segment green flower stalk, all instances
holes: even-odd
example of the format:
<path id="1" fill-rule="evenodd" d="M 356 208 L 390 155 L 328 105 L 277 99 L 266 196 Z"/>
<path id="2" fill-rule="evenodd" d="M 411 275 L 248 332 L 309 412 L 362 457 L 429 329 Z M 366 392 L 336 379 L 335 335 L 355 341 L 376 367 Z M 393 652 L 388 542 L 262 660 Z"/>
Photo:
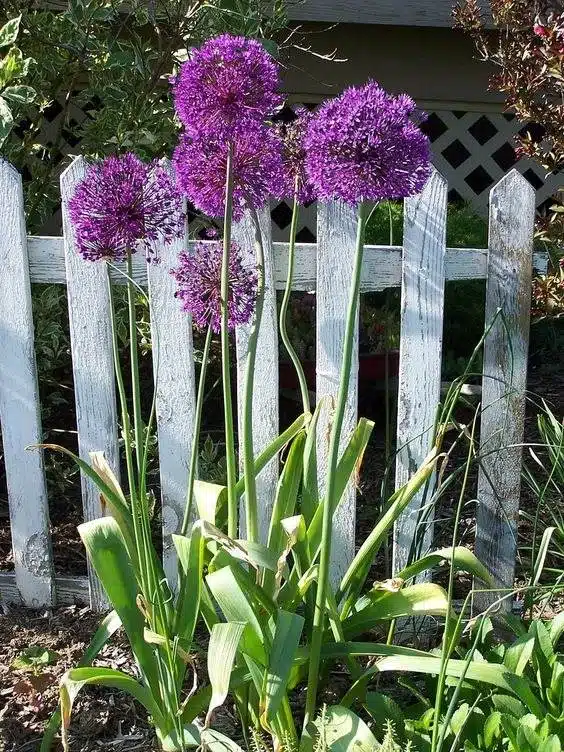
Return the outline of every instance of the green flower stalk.
<path id="1" fill-rule="evenodd" d="M 310 405 L 309 392 L 305 375 L 299 358 L 290 340 L 287 329 L 287 323 L 288 309 L 291 295 L 295 261 L 295 255 L 296 235 L 299 216 L 299 204 L 297 190 L 294 199 L 289 242 L 287 274 L 286 284 L 280 310 L 279 325 L 281 338 L 288 354 L 294 366 L 298 378 L 304 415 L 310 413 Z"/>
<path id="2" fill-rule="evenodd" d="M 233 538 L 237 538 L 238 519 L 235 486 L 237 479 L 232 401 L 231 392 L 229 335 L 229 261 L 231 245 L 233 205 L 233 145 L 230 141 L 228 148 L 226 167 L 224 228 L 223 243 L 223 255 L 221 273 L 221 350 L 224 412 L 227 479 L 228 515 L 228 535 Z"/>
<path id="3" fill-rule="evenodd" d="M 332 537 L 332 525 L 336 486 L 336 473 L 339 456 L 339 447 L 350 377 L 355 329 L 358 325 L 358 312 L 365 229 L 368 215 L 367 205 L 362 202 L 359 206 L 355 257 L 350 290 L 338 395 L 330 436 L 327 471 L 327 486 L 324 500 L 319 570 L 312 634 L 304 726 L 304 734 L 306 741 L 315 731 L 312 727 L 315 718 L 319 677 L 319 669 L 325 622 L 326 604 L 328 592 Z"/>

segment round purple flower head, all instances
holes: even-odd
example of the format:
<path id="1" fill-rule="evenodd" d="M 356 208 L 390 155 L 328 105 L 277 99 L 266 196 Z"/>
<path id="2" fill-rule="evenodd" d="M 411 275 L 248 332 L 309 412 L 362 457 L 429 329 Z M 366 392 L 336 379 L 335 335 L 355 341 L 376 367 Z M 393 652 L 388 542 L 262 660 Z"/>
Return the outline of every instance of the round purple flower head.
<path id="1" fill-rule="evenodd" d="M 415 194 L 423 188 L 430 174 L 430 143 L 412 119 L 417 109 L 414 101 L 407 95 L 394 96 L 388 93 L 375 82 L 371 81 L 361 88 L 351 87 L 338 97 L 325 103 L 311 120 L 305 142 L 307 154 L 306 161 L 307 173 L 321 200 L 339 199 L 352 205 L 360 201 L 377 201 L 400 198 Z"/>
<path id="2" fill-rule="evenodd" d="M 189 135 L 205 134 L 221 140 L 230 140 L 245 131 L 249 123 L 254 124 L 262 122 L 280 106 L 283 99 L 277 92 L 279 81 L 278 67 L 262 45 L 255 40 L 224 34 L 208 41 L 194 53 L 193 58 L 183 64 L 174 82 L 174 93 L 176 110 Z"/>
<path id="3" fill-rule="evenodd" d="M 128 251 L 134 253 L 140 245 L 145 251 L 148 261 L 158 262 L 157 243 L 167 244 L 182 235 L 185 220 L 181 200 L 172 178 L 167 171 L 156 163 L 146 165 L 131 152 L 121 156 L 110 156 L 101 163 L 89 167 L 84 178 L 78 185 L 69 203 L 69 214 L 74 230 L 79 253 L 86 260 L 94 261 L 106 259 L 116 262 L 124 260 Z"/>
<path id="4" fill-rule="evenodd" d="M 247 206 L 258 210 L 267 204 L 271 195 L 279 196 L 283 185 L 282 143 L 274 130 L 264 125 L 248 129 L 235 140 L 232 164 L 233 174 L 233 217 L 235 221 L 241 219 Z M 212 217 L 221 217 L 224 213 L 228 146 L 224 140 L 199 136 L 194 139 L 184 134 L 175 150 L 173 160 L 179 189 L 199 210 Z"/>
<path id="5" fill-rule="evenodd" d="M 284 148 L 283 154 L 285 182 L 284 187 L 284 195 L 293 197 L 297 190 L 297 201 L 302 205 L 311 203 L 316 197 L 315 189 L 308 177 L 305 166 L 306 162 L 305 138 L 309 124 L 313 118 L 313 114 L 303 107 L 298 107 L 295 112 L 297 117 L 289 123 L 279 124 L 278 130 L 282 137 Z"/>
<path id="6" fill-rule="evenodd" d="M 202 329 L 210 325 L 216 334 L 221 328 L 221 273 L 223 253 L 222 244 L 217 241 L 203 241 L 196 244 L 194 254 L 182 252 L 179 256 L 179 266 L 171 271 L 178 284 L 176 295 L 182 302 L 182 309 L 191 314 L 196 325 Z M 239 247 L 232 243 L 229 261 L 229 281 L 228 324 L 229 330 L 248 322 L 252 317 L 255 305 L 257 290 L 257 275 L 255 270 L 244 265 Z"/>

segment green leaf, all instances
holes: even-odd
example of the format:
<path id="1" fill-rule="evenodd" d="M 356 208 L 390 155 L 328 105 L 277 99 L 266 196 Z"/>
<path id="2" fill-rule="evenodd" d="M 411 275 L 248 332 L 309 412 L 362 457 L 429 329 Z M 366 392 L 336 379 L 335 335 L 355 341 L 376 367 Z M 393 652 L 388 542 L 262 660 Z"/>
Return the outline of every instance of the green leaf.
<path id="1" fill-rule="evenodd" d="M 229 622 L 214 625 L 210 637 L 207 662 L 209 679 L 212 687 L 212 694 L 209 705 L 205 725 L 209 726 L 213 711 L 222 705 L 228 695 L 231 675 L 233 670 L 236 653 L 245 627 L 245 623 Z"/>
<path id="2" fill-rule="evenodd" d="M 433 448 L 422 464 L 407 483 L 393 494 L 389 501 L 385 511 L 368 537 L 363 543 L 354 558 L 343 578 L 336 598 L 339 603 L 344 596 L 349 600 L 353 601 L 355 596 L 361 591 L 374 558 L 382 545 L 395 521 L 401 514 L 418 491 L 423 487 L 434 471 L 439 457 L 437 449 Z"/>
<path id="3" fill-rule="evenodd" d="M 139 666 L 154 692 L 158 689 L 158 673 L 153 650 L 144 639 L 144 618 L 137 604 L 137 595 L 139 590 L 134 571 L 121 531 L 116 521 L 111 517 L 105 517 L 80 524 L 78 530 L 90 560 L 104 588 L 108 598 L 120 618 Z"/>
<path id="4" fill-rule="evenodd" d="M 304 620 L 300 615 L 281 610 L 278 613 L 272 646 L 270 651 L 268 667 L 265 673 L 261 703 L 261 714 L 268 729 L 279 710 L 287 691 L 288 682 L 303 628 Z"/>
<path id="5" fill-rule="evenodd" d="M 296 436 L 292 442 L 290 450 L 279 480 L 269 530 L 267 545 L 270 551 L 278 558 L 284 551 L 287 537 L 282 524 L 283 520 L 294 515 L 295 508 L 302 475 L 303 463 L 303 449 L 306 437 L 303 432 Z M 263 587 L 267 594 L 273 595 L 274 591 L 276 578 L 272 572 L 266 571 L 263 577 Z"/>
<path id="6" fill-rule="evenodd" d="M 61 680 L 60 691 L 60 698 L 62 717 L 62 741 L 65 752 L 68 750 L 68 731 L 73 703 L 78 693 L 84 686 L 93 685 L 110 687 L 128 693 L 144 707 L 152 718 L 155 726 L 160 727 L 164 726 L 162 714 L 150 691 L 130 676 L 122 672 L 113 669 L 97 667 L 85 667 L 72 669 L 64 674 Z"/>
<path id="7" fill-rule="evenodd" d="M 545 714 L 545 710 L 532 691 L 529 681 L 508 671 L 504 666 L 485 662 L 456 660 L 450 659 L 445 666 L 445 675 L 459 679 L 464 676 L 466 681 L 475 681 L 488 685 L 497 687 L 511 694 L 515 695 L 524 702 L 528 709 L 540 718 Z M 355 683 L 347 693 L 346 698 L 362 696 L 362 688 L 370 678 L 379 673 L 392 671 L 420 673 L 438 676 L 441 670 L 441 658 L 433 656 L 394 656 L 383 658 L 373 667 L 367 670 Z M 347 704 L 344 698 L 342 704 Z"/>
<path id="8" fill-rule="evenodd" d="M 527 665 L 532 655 L 535 644 L 535 640 L 533 635 L 527 634 L 519 638 L 506 649 L 503 660 L 503 664 L 512 672 L 518 675 L 522 676 Z"/>
<path id="9" fill-rule="evenodd" d="M 114 609 L 101 622 L 79 662 L 77 667 L 82 667 L 89 666 L 110 638 L 121 626 L 121 619 Z M 41 743 L 40 752 L 48 752 L 51 748 L 54 738 L 61 724 L 61 713 L 59 707 L 51 717 L 45 729 Z"/>
<path id="10" fill-rule="evenodd" d="M 405 719 L 401 709 L 397 703 L 390 697 L 378 692 L 367 692 L 364 705 L 373 720 L 372 730 L 380 740 L 385 734 L 388 720 L 392 722 L 397 733 L 400 739 L 404 739 Z"/>
<path id="11" fill-rule="evenodd" d="M 328 401 L 328 397 L 325 396 L 319 399 L 311 420 L 307 428 L 307 437 L 304 445 L 303 462 L 303 479 L 301 503 L 301 510 L 308 526 L 310 525 L 318 505 L 319 501 L 319 495 L 317 473 L 317 427 L 321 410 Z"/>
<path id="12" fill-rule="evenodd" d="M 372 590 L 368 594 L 358 601 L 353 613 L 343 621 L 343 629 L 347 640 L 371 630 L 379 621 L 386 621 L 400 617 L 430 615 L 446 616 L 449 610 L 448 595 L 442 587 L 434 583 L 418 583 L 394 592 L 389 590 L 381 589 Z"/>
<path id="13" fill-rule="evenodd" d="M 14 44 L 17 39 L 22 16 L 20 15 L 10 20 L 0 28 L 0 48 Z"/>
<path id="14" fill-rule="evenodd" d="M 203 744 L 202 749 L 208 750 L 210 752 L 244 752 L 244 750 L 234 741 L 218 731 L 211 728 L 201 730 L 201 739 Z"/>
<path id="15" fill-rule="evenodd" d="M 38 645 L 33 645 L 23 650 L 12 662 L 10 668 L 22 671 L 36 671 L 41 668 L 55 663 L 60 657 L 58 653 Z"/>
<path id="16" fill-rule="evenodd" d="M 23 104 L 29 104 L 35 100 L 36 92 L 32 87 L 24 85 L 14 85 L 6 88 L 2 91 L 2 96 L 9 100 Z"/>
<path id="17" fill-rule="evenodd" d="M 537 749 L 536 752 L 562 752 L 561 743 L 559 739 L 556 735 L 552 735 L 543 741 Z"/>
<path id="18" fill-rule="evenodd" d="M 348 483 L 355 471 L 359 469 L 367 445 L 374 427 L 374 422 L 365 418 L 361 418 L 348 442 L 346 447 L 339 461 L 336 474 L 335 505 L 334 513 L 338 506 Z M 323 514 L 323 500 L 318 505 L 311 524 L 308 530 L 308 542 L 311 561 L 315 561 L 318 554 L 321 540 L 321 526 Z"/>
<path id="19" fill-rule="evenodd" d="M 479 578 L 488 586 L 493 587 L 493 582 L 491 576 L 485 567 L 470 550 L 464 547 L 458 546 L 454 548 L 445 548 L 430 553 L 424 556 L 397 574 L 396 576 L 404 580 L 408 580 L 423 572 L 441 564 L 444 561 L 449 561 L 455 570 L 467 572 Z"/>
<path id="20" fill-rule="evenodd" d="M 219 485 L 198 480 L 194 480 L 194 495 L 198 512 L 198 516 L 200 519 L 215 525 L 220 508 L 224 505 L 226 499 L 227 491 L 226 487 Z"/>
<path id="21" fill-rule="evenodd" d="M 4 99 L 0 96 L 0 145 L 1 147 L 8 136 L 13 126 L 13 117 L 10 109 Z"/>
<path id="22" fill-rule="evenodd" d="M 274 617 L 277 608 L 272 602 L 265 604 L 264 600 L 266 596 L 251 577 L 237 565 L 223 567 L 207 575 L 206 582 L 214 598 L 222 611 L 226 621 L 246 623 L 246 628 L 241 639 L 240 647 L 242 652 L 247 654 L 264 667 L 267 663 L 267 656 L 265 646 L 267 624 L 269 617 Z"/>
<path id="23" fill-rule="evenodd" d="M 494 711 L 485 721 L 483 733 L 484 737 L 484 742 L 488 750 L 494 748 L 494 744 L 499 740 L 502 731 L 501 714 L 499 711 Z"/>
<path id="24" fill-rule="evenodd" d="M 492 702 L 495 708 L 505 715 L 510 715 L 519 718 L 526 714 L 526 707 L 521 701 L 511 695 L 496 694 L 492 696 Z"/>
<path id="25" fill-rule="evenodd" d="M 373 752 L 379 748 L 378 742 L 364 721 L 346 707 L 336 705 L 328 707 L 317 721 L 320 738 L 320 749 L 326 749 L 332 752 Z"/>
<path id="26" fill-rule="evenodd" d="M 201 532 L 201 525 L 197 522 L 193 527 L 190 538 L 173 534 L 172 538 L 182 570 L 179 580 L 179 589 L 175 612 L 175 632 L 188 643 L 192 642 L 195 629 L 200 609 L 204 563 L 205 542 Z"/>

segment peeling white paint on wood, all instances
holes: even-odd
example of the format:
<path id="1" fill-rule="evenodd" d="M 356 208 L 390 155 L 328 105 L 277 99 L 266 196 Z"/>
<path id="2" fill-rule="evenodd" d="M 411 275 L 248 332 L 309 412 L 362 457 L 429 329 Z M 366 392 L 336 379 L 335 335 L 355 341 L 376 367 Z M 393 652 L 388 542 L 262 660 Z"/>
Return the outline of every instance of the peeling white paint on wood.
<path id="1" fill-rule="evenodd" d="M 520 494 L 522 450 L 520 446 L 524 436 L 525 402 L 530 314 L 531 282 L 531 264 L 535 210 L 535 192 L 525 178 L 514 169 L 493 188 L 490 197 L 490 217 L 488 275 L 486 298 L 486 327 L 495 322 L 485 341 L 484 352 L 480 446 L 481 462 L 478 483 L 476 554 L 491 572 L 498 587 L 512 589 L 514 582 L 517 528 Z M 480 609 L 490 604 L 497 597 L 483 594 L 476 601 Z M 503 606 L 509 610 L 511 601 L 508 597 Z"/>
<path id="2" fill-rule="evenodd" d="M 80 457 L 89 462 L 89 452 L 102 451 L 115 474 L 119 477 L 118 424 L 116 406 L 109 295 L 106 264 L 102 262 L 90 262 L 82 260 L 76 249 L 74 233 L 69 216 L 68 205 L 77 184 L 85 175 L 85 162 L 80 156 L 61 174 L 61 189 L 68 303 L 79 450 Z M 86 521 L 102 516 L 99 492 L 94 483 L 81 475 L 84 517 Z M 103 610 L 106 606 L 105 593 L 89 564 L 89 575 L 92 609 Z"/>
<path id="3" fill-rule="evenodd" d="M 361 292 L 379 291 L 401 285 L 402 261 L 402 247 L 374 246 L 367 245 L 364 252 L 361 286 Z M 66 283 L 62 238 L 29 236 L 28 249 L 31 281 L 39 283 Z M 475 279 L 486 279 L 488 249 L 465 249 L 449 248 L 446 253 L 445 276 L 447 281 Z M 296 244 L 296 257 L 293 289 L 297 291 L 315 291 L 317 268 L 316 255 L 317 247 L 315 243 Z M 287 267 L 288 243 L 273 243 L 274 251 L 274 283 L 277 290 L 283 290 L 285 286 Z M 133 278 L 140 285 L 147 285 L 147 269 L 142 257 L 133 256 Z M 547 258 L 544 252 L 533 254 L 533 266 L 539 274 L 546 273 Z M 112 273 L 112 277 L 117 284 L 124 284 L 123 274 Z"/>
<path id="4" fill-rule="evenodd" d="M 42 451 L 26 451 L 26 446 L 41 443 L 42 438 L 39 397 L 35 356 L 31 293 L 26 243 L 25 218 L 21 177 L 13 167 L 0 159 L 0 418 L 4 459 L 6 473 L 16 586 L 24 605 L 35 608 L 53 605 L 55 596 L 49 526 L 48 504 Z"/>
<path id="5" fill-rule="evenodd" d="M 357 218 L 356 210 L 342 203 L 319 204 L 317 232 L 318 242 L 316 311 L 317 321 L 316 362 L 316 391 L 317 401 L 328 396 L 327 407 L 321 410 L 317 430 L 318 487 L 321 495 L 325 494 L 327 472 L 330 425 L 339 388 L 350 287 L 355 254 Z M 347 487 L 333 519 L 333 539 L 331 561 L 331 578 L 333 582 L 339 582 L 355 554 L 356 495 L 353 481 Z M 357 327 L 353 344 L 350 380 L 341 434 L 340 451 L 344 448 L 357 423 L 358 395 L 358 331 Z"/>
<path id="6" fill-rule="evenodd" d="M 179 253 L 186 249 L 187 241 L 185 236 L 159 249 L 160 264 L 147 264 L 149 282 L 153 364 L 156 392 L 156 416 L 158 436 L 163 532 L 163 552 L 165 572 L 171 584 L 176 581 L 177 568 L 175 550 L 170 535 L 179 532 L 182 523 L 186 502 L 188 468 L 193 437 L 196 395 L 191 317 L 181 310 L 181 301 L 175 297 L 176 283 L 170 272 L 173 267 L 177 266 Z"/>
<path id="7" fill-rule="evenodd" d="M 405 200 L 403 265 L 401 297 L 401 331 L 397 428 L 396 489 L 402 487 L 420 466 L 431 448 L 433 430 L 441 389 L 441 366 L 444 300 L 447 194 L 448 184 L 437 171 L 433 171 L 428 183 L 420 195 Z M 411 560 L 427 552 L 432 543 L 432 509 L 426 508 L 431 494 L 423 491 L 415 496 L 394 527 L 393 572 L 398 572 Z"/>
<path id="8" fill-rule="evenodd" d="M 264 306 L 258 338 L 253 397 L 253 419 L 254 453 L 255 457 L 275 439 L 279 432 L 279 381 L 278 358 L 278 330 L 276 292 L 274 281 L 274 261 L 271 234 L 270 211 L 266 208 L 258 214 L 264 250 L 264 275 L 265 285 Z M 278 482 L 278 459 L 274 458 L 257 477 L 258 520 L 260 542 L 267 543 L 269 524 Z M 242 467 L 241 434 L 242 409 L 249 335 L 251 324 L 236 328 L 237 377 L 237 398 L 239 429 L 240 464 Z M 239 244 L 244 262 L 256 267 L 255 244 L 255 235 L 251 220 L 248 215 L 233 228 L 233 239 Z M 245 530 L 244 507 L 243 501 L 240 506 L 240 524 L 241 534 Z"/>

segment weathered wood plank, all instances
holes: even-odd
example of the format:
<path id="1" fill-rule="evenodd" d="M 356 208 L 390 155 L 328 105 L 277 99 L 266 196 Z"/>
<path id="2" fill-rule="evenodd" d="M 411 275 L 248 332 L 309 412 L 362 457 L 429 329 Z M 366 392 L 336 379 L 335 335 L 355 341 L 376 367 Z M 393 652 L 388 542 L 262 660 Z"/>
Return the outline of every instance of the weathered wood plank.
<path id="1" fill-rule="evenodd" d="M 490 229 L 487 290 L 486 295 L 486 328 L 494 322 L 484 344 L 484 353 L 480 447 L 481 461 L 478 483 L 476 554 L 491 572 L 499 588 L 513 588 L 514 580 L 517 528 L 520 494 L 522 451 L 520 447 L 524 435 L 525 401 L 530 314 L 531 280 L 531 263 L 535 209 L 535 193 L 526 179 L 514 169 L 493 188 L 490 197 Z M 495 600 L 495 596 L 488 594 L 477 598 L 477 604 L 480 609 Z M 506 609 L 510 608 L 510 598 L 503 603 Z"/>
<path id="2" fill-rule="evenodd" d="M 354 262 L 356 241 L 356 211 L 345 204 L 335 202 L 318 205 L 317 235 L 318 239 L 316 320 L 316 393 L 318 402 L 321 398 L 329 397 L 327 406 L 321 411 L 317 428 L 318 482 L 320 494 L 325 493 L 328 462 L 330 423 L 339 387 L 351 277 Z M 351 562 L 355 552 L 356 497 L 354 483 L 350 483 L 345 492 L 334 516 L 331 567 L 331 578 L 333 582 L 339 581 Z M 340 447 L 341 452 L 356 425 L 358 405 L 358 327 L 353 344 L 350 380 L 342 428 Z"/>
<path id="3" fill-rule="evenodd" d="M 397 430 L 396 489 L 404 485 L 421 464 L 431 447 L 432 431 L 440 398 L 441 382 L 441 362 L 444 302 L 447 183 L 438 172 L 434 171 L 421 195 L 405 200 L 403 264 L 401 302 L 401 331 Z M 401 570 L 413 556 L 418 556 L 426 552 L 432 543 L 432 510 L 421 508 L 428 502 L 423 493 L 418 493 L 394 527 L 393 572 Z"/>
<path id="4" fill-rule="evenodd" d="M 378 291 L 401 285 L 401 247 L 365 246 L 361 286 L 362 292 Z M 62 283 L 66 282 L 62 238 L 31 236 L 27 238 L 31 279 L 32 283 Z M 464 249 L 448 248 L 446 255 L 446 280 L 486 279 L 487 249 Z M 316 244 L 303 244 L 296 245 L 296 259 L 293 289 L 297 291 L 314 291 L 316 283 Z M 276 290 L 284 290 L 286 279 L 288 244 L 276 242 L 274 246 L 274 278 Z M 133 257 L 133 277 L 139 285 L 147 285 L 147 270 L 142 257 Z M 546 253 L 538 252 L 533 255 L 533 267 L 540 273 L 545 273 L 547 264 Z M 117 284 L 124 284 L 124 276 L 116 273 L 111 275 Z"/>
<path id="5" fill-rule="evenodd" d="M 160 264 L 147 264 L 150 298 L 153 364 L 156 393 L 156 416 L 158 437 L 161 489 L 163 536 L 163 553 L 165 572 L 172 585 L 176 580 L 176 557 L 171 535 L 180 531 L 186 503 L 188 468 L 193 437 L 196 394 L 191 317 L 182 311 L 180 301 L 174 297 L 176 286 L 170 270 L 177 265 L 178 254 L 186 248 L 187 238 L 182 237 L 159 250 Z"/>
<path id="6" fill-rule="evenodd" d="M 74 231 L 70 220 L 68 206 L 76 185 L 85 175 L 85 161 L 79 157 L 61 174 L 61 188 L 67 288 L 79 451 L 81 458 L 89 462 L 89 452 L 102 451 L 114 473 L 119 474 L 118 424 L 116 407 L 109 296 L 106 263 L 83 262 L 76 249 Z M 95 485 L 83 475 L 81 479 L 84 516 L 86 521 L 102 516 L 99 493 Z M 89 564 L 91 604 L 94 610 L 103 610 L 106 606 L 106 598 L 102 587 Z"/>
<path id="7" fill-rule="evenodd" d="M 253 398 L 253 436 L 255 457 L 279 434 L 278 334 L 276 291 L 274 283 L 274 261 L 269 210 L 266 208 L 258 214 L 264 250 L 264 271 L 265 287 L 264 306 L 258 339 Z M 278 462 L 277 457 L 267 465 L 257 478 L 259 541 L 266 543 L 278 478 Z M 237 368 L 237 396 L 239 431 L 240 465 L 242 461 L 241 443 L 244 387 L 250 325 L 237 327 L 236 336 Z M 255 235 L 250 216 L 246 217 L 234 227 L 234 240 L 240 246 L 243 258 L 248 264 L 256 266 L 255 251 Z M 245 531 L 244 506 L 243 501 L 240 506 L 241 532 Z"/>
<path id="8" fill-rule="evenodd" d="M 64 605 L 83 604 L 89 604 L 89 585 L 87 577 L 75 576 L 64 576 L 56 575 L 53 580 L 53 586 L 55 593 L 55 599 L 58 606 Z M 20 591 L 16 582 L 16 576 L 14 572 L 0 572 L 0 611 L 2 608 L 2 604 L 26 605 L 22 599 Z"/>
<path id="9" fill-rule="evenodd" d="M 371 0 L 305 0 L 304 2 L 291 5 L 288 10 L 289 17 L 293 20 L 345 23 L 359 23 L 439 27 L 452 27 L 452 0 L 397 0 L 380 0 L 376 3 Z M 481 5 L 485 11 L 489 7 L 486 0 L 482 0 Z"/>
<path id="10" fill-rule="evenodd" d="M 12 542 L 16 584 L 24 604 L 34 608 L 52 605 L 55 597 L 50 539 L 48 502 L 42 451 L 26 451 L 25 446 L 41 443 L 42 437 L 34 342 L 34 330 L 26 238 L 24 206 L 21 176 L 7 162 L 0 159 L 0 419 L 7 484 Z"/>

